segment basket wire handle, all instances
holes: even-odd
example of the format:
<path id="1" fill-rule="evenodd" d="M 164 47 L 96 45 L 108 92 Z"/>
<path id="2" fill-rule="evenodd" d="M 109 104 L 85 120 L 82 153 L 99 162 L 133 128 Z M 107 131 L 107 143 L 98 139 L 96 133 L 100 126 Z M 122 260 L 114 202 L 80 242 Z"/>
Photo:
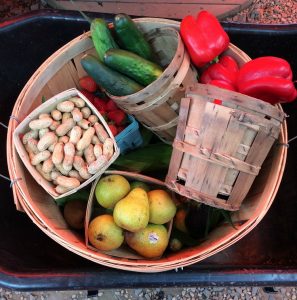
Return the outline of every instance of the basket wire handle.
<path id="1" fill-rule="evenodd" d="M 8 126 L 1 122 L 0 121 L 0 125 L 5 128 L 8 129 Z"/>
<path id="2" fill-rule="evenodd" d="M 0 174 L 0 177 L 6 180 L 10 181 L 10 188 L 12 188 L 12 186 L 18 181 L 22 179 L 20 178 L 12 179 L 4 175 Z M 6 129 L 8 129 L 8 126 L 1 122 L 0 121 L 0 125 Z M 11 115 L 10 118 L 16 120 L 19 124 L 19 121 L 15 116 Z"/>
<path id="3" fill-rule="evenodd" d="M 10 188 L 12 188 L 12 187 L 17 181 L 21 180 L 21 178 L 11 179 L 8 177 L 1 174 L 0 173 L 0 177 L 6 180 L 10 181 Z"/>

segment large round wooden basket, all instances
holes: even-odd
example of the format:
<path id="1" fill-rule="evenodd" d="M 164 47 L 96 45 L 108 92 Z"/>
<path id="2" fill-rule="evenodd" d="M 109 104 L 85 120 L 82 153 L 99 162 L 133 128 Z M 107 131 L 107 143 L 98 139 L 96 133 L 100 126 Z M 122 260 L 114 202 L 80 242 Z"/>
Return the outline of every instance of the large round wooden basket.
<path id="1" fill-rule="evenodd" d="M 17 179 L 13 185 L 13 192 L 15 204 L 19 210 L 24 210 L 34 223 L 46 234 L 58 243 L 73 252 L 96 263 L 115 268 L 138 272 L 160 272 L 186 266 L 198 262 L 223 250 L 242 238 L 254 228 L 265 215 L 272 203 L 278 190 L 283 175 L 287 153 L 287 148 L 281 145 L 287 144 L 287 133 L 286 122 L 283 122 L 278 142 L 274 145 L 262 166 L 261 170 L 239 210 L 232 213 L 232 219 L 237 229 L 226 223 L 222 224 L 211 232 L 207 238 L 202 244 L 173 253 L 169 253 L 156 260 L 120 258 L 94 251 L 86 247 L 84 237 L 69 228 L 63 218 L 60 210 L 54 201 L 31 176 L 24 166 L 17 153 L 13 144 L 12 135 L 19 121 L 23 120 L 32 110 L 40 104 L 43 96 L 48 98 L 64 90 L 78 86 L 78 79 L 85 74 L 81 67 L 79 62 L 84 53 L 94 52 L 89 33 L 85 33 L 64 46 L 46 60 L 33 75 L 23 89 L 15 104 L 9 126 L 7 138 L 7 161 L 11 179 Z M 180 27 L 178 22 L 162 19 L 143 18 L 135 20 L 139 24 L 154 28 L 165 26 Z M 232 44 L 228 50 L 241 64 L 250 59 L 246 54 Z"/>

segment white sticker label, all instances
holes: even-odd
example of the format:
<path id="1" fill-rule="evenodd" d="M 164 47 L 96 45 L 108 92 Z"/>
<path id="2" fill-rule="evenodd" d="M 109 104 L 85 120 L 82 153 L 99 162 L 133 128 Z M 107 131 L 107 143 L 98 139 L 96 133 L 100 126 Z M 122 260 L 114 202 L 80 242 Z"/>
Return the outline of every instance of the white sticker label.
<path id="1" fill-rule="evenodd" d="M 159 238 L 158 236 L 155 232 L 151 232 L 153 233 L 150 233 L 148 238 L 150 243 L 152 244 L 156 244 L 157 243 Z"/>

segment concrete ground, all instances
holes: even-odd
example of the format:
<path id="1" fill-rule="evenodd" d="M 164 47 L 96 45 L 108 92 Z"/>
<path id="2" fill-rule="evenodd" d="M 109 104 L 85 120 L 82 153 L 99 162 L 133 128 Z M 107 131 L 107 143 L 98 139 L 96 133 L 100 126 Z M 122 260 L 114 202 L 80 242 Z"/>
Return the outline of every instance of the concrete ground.
<path id="1" fill-rule="evenodd" d="M 89 292 L 84 290 L 78 291 L 54 291 L 32 292 L 18 292 L 0 289 L 0 300 L 6 300 L 10 299 L 17 300 L 66 300 L 70 299 L 79 300 L 87 299 L 96 300 L 197 300 L 209 300 L 207 299 L 216 300 L 224 299 L 227 300 L 290 300 L 295 300 L 297 296 L 295 287 L 276 287 L 272 288 L 250 287 L 207 287 L 201 288 L 189 287 L 187 288 L 167 288 L 145 289 L 133 289 L 111 290 L 102 290 Z"/>

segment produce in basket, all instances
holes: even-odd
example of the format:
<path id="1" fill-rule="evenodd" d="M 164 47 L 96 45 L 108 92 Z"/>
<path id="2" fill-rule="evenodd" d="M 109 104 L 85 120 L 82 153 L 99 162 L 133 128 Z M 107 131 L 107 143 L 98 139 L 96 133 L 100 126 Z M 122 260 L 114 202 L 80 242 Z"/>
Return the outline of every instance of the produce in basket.
<path id="1" fill-rule="evenodd" d="M 119 48 L 112 35 L 105 21 L 101 19 L 94 19 L 91 23 L 91 34 L 93 43 L 99 59 L 91 55 L 85 55 L 81 60 L 81 64 L 84 69 L 95 81 L 99 85 L 112 95 L 117 96 L 121 96 L 133 94 L 139 91 L 157 79 L 163 72 L 162 68 L 154 62 L 154 54 L 151 46 L 129 16 L 124 14 L 117 14 L 114 20 L 114 31 L 115 37 L 119 40 L 120 46 L 124 49 L 117 49 Z"/>
<path id="2" fill-rule="evenodd" d="M 88 240 L 97 250 L 115 250 L 120 247 L 123 243 L 113 243 L 114 239 L 119 240 L 122 232 L 125 240 L 123 245 L 128 245 L 132 254 L 131 248 L 143 257 L 152 258 L 160 257 L 168 246 L 170 231 L 169 225 L 173 220 L 176 210 L 176 206 L 175 201 L 165 189 L 164 186 L 159 186 L 155 183 L 145 182 L 138 180 L 119 174 L 110 174 L 102 178 L 94 184 L 95 198 L 91 191 L 90 201 L 92 202 L 88 208 L 94 211 L 89 213 L 92 219 L 90 223 L 86 222 Z M 106 195 L 113 200 L 108 211 L 99 204 Z M 106 226 L 101 223 L 98 218 L 107 219 Z M 130 189 L 126 189 L 127 182 Z M 150 189 L 148 192 L 143 188 Z M 119 197 L 118 189 L 121 193 Z M 122 188 L 124 182 L 125 188 Z M 109 213 L 110 217 L 106 217 Z M 116 185 L 119 185 L 117 190 Z"/>
<path id="3" fill-rule="evenodd" d="M 57 194 L 63 194 L 78 188 L 83 182 L 89 179 L 107 165 L 109 161 L 113 156 L 115 150 L 113 141 L 100 122 L 97 116 L 93 114 L 83 99 L 78 96 L 71 96 L 58 103 L 47 113 L 39 113 L 38 118 L 30 121 L 28 125 L 30 130 L 23 135 L 22 142 L 28 154 L 31 163 L 42 176 L 46 180 L 53 183 Z M 86 109 L 88 112 L 87 116 L 85 113 Z"/>

